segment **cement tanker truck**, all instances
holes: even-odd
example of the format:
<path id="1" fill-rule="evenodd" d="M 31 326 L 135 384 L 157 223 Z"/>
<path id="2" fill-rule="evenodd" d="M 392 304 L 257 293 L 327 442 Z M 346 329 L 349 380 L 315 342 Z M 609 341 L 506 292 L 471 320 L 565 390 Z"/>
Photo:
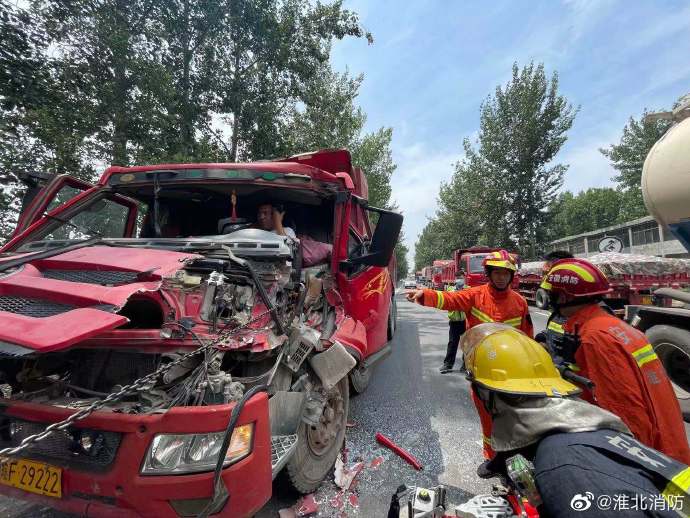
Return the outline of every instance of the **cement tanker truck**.
<path id="1" fill-rule="evenodd" d="M 645 205 L 658 222 L 670 230 L 686 249 L 690 252 L 690 94 L 687 94 L 673 111 L 649 115 L 653 119 L 665 119 L 673 121 L 672 126 L 659 140 L 650 151 L 643 166 L 642 187 Z M 634 326 L 645 332 L 677 389 L 678 397 L 690 402 L 690 292 L 669 288 L 660 288 L 653 293 L 659 305 L 653 306 L 626 306 L 626 317 Z M 670 298 L 672 307 L 666 307 Z M 689 409 L 684 408 L 687 419 Z"/>

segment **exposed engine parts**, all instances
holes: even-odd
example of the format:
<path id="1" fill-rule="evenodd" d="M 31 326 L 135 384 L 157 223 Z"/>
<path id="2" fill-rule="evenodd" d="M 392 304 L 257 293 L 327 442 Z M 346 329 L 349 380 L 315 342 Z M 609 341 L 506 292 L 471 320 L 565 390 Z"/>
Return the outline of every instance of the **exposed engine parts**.
<path id="1" fill-rule="evenodd" d="M 177 406 L 218 405 L 239 401 L 248 389 L 259 384 L 267 384 L 271 394 L 283 391 L 303 393 L 302 420 L 312 423 L 318 422 L 327 400 L 324 394 L 347 374 L 356 361 L 337 343 L 324 353 L 324 345 L 336 328 L 336 313 L 323 292 L 333 284 L 327 265 L 301 270 L 295 267 L 294 248 L 285 237 L 251 229 L 251 239 L 223 244 L 221 248 L 196 259 L 186 260 L 174 274 L 162 280 L 159 291 L 134 294 L 122 310 L 134 324 L 122 328 L 153 332 L 153 323 L 159 322 L 156 338 L 164 347 L 133 347 L 113 341 L 112 347 L 80 348 L 30 357 L 4 359 L 0 380 L 0 396 L 5 399 L 28 401 L 69 408 L 83 408 L 171 362 L 176 364 L 141 390 L 106 406 L 105 410 L 126 413 L 162 412 Z M 184 353 L 233 329 L 245 327 L 238 333 L 230 335 L 204 354 L 178 361 Z M 156 319 L 148 318 L 146 314 L 152 307 L 156 312 Z M 242 247 L 256 247 L 248 254 Z M 266 316 L 253 322 L 263 312 Z M 177 310 L 171 303 L 177 301 Z"/>

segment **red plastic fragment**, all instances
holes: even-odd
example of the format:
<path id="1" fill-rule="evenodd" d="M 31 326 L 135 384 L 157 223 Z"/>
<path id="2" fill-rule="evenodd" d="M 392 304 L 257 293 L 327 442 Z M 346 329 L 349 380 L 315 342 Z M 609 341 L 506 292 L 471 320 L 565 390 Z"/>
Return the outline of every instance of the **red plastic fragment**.
<path id="1" fill-rule="evenodd" d="M 422 466 L 416 458 L 406 450 L 402 448 L 396 444 L 389 438 L 381 433 L 376 433 L 376 439 L 378 443 L 388 448 L 412 466 L 417 470 L 423 470 Z"/>

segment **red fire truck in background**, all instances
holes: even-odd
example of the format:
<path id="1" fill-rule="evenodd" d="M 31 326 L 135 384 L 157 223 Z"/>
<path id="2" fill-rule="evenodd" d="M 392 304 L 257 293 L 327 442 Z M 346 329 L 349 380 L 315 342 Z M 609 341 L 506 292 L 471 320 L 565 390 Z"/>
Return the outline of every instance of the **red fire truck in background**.
<path id="1" fill-rule="evenodd" d="M 432 268 L 432 289 L 443 290 L 447 287 L 446 286 L 455 284 L 456 270 L 455 262 L 452 260 L 434 260 Z"/>
<path id="2" fill-rule="evenodd" d="M 421 281 L 420 281 L 422 285 L 427 287 L 431 286 L 432 278 L 432 273 L 433 269 L 432 266 L 425 266 L 422 270 L 422 276 Z"/>
<path id="3" fill-rule="evenodd" d="M 499 249 L 495 247 L 476 246 L 471 248 L 455 250 L 453 254 L 453 262 L 457 277 L 463 281 L 466 288 L 477 286 L 487 283 L 488 279 L 484 273 L 483 260 L 489 253 Z M 519 286 L 519 277 L 516 273 L 513 280 L 512 287 L 516 290 Z M 515 254 L 518 264 L 520 263 L 519 256 Z"/>

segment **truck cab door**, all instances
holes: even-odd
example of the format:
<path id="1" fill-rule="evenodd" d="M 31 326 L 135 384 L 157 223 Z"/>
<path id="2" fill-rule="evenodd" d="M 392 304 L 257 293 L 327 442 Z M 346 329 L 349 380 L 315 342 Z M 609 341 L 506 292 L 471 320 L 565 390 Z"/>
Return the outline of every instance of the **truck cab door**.
<path id="1" fill-rule="evenodd" d="M 78 194 L 94 187 L 95 185 L 64 174 L 53 177 L 33 199 L 20 215 L 17 226 L 10 239 L 14 238 L 42 217 L 46 213 L 69 200 Z"/>
<path id="2" fill-rule="evenodd" d="M 364 203 L 353 197 L 346 211 L 346 220 L 348 224 L 347 234 L 341 237 L 348 242 L 341 249 L 347 256 L 339 262 L 337 277 L 346 313 L 362 326 L 366 336 L 365 350 L 361 351 L 363 357 L 367 357 L 381 349 L 387 341 L 388 320 L 394 294 L 394 282 L 389 269 L 392 253 L 402 222 L 402 216 L 386 211 L 365 208 Z M 385 248 L 391 248 L 376 259 L 372 257 L 379 252 L 383 230 L 395 235 Z M 388 229 L 373 229 L 369 216 L 372 210 L 377 216 L 376 221 L 387 221 Z M 385 212 L 385 218 L 380 214 Z"/>

